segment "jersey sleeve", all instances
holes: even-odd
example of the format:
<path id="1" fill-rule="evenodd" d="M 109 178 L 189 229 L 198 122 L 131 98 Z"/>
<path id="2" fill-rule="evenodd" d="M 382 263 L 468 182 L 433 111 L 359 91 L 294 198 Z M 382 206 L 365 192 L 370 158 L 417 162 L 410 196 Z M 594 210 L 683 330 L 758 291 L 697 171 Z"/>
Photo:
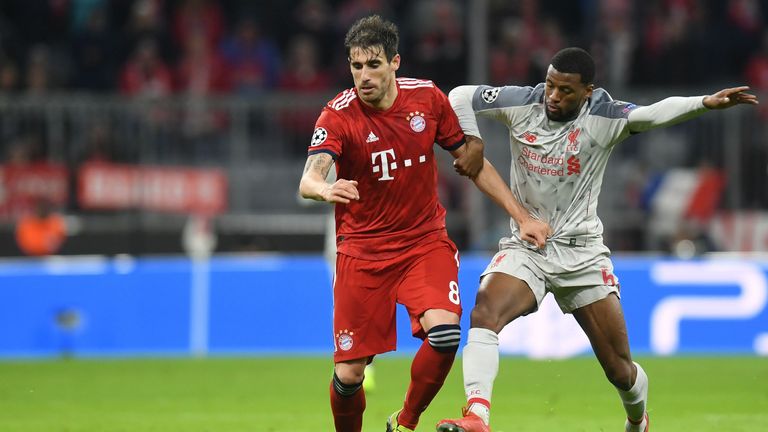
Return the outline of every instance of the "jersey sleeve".
<path id="1" fill-rule="evenodd" d="M 627 138 L 631 132 L 629 126 L 629 114 L 638 107 L 636 104 L 624 101 L 614 100 L 602 87 L 594 90 L 592 98 L 590 102 L 588 125 L 587 129 L 594 140 L 598 143 L 607 147 L 611 147 Z"/>
<path id="2" fill-rule="evenodd" d="M 472 100 L 473 109 L 477 115 L 497 120 L 509 126 L 517 123 L 521 117 L 526 115 L 526 111 L 518 108 L 541 102 L 543 97 L 543 83 L 535 87 L 525 86 L 513 86 L 493 87 L 485 85 L 478 86 L 475 91 Z"/>
<path id="3" fill-rule="evenodd" d="M 439 117 L 436 135 L 436 142 L 444 149 L 450 151 L 455 150 L 460 147 L 465 143 L 465 137 L 455 112 L 453 110 L 447 96 L 435 86 L 435 92 L 436 104 L 439 108 Z"/>
<path id="4" fill-rule="evenodd" d="M 315 127 L 308 149 L 308 155 L 320 153 L 329 153 L 335 160 L 342 155 L 343 148 L 342 147 L 344 132 L 343 124 L 337 113 L 333 112 L 329 107 L 325 107 L 316 122 Z"/>

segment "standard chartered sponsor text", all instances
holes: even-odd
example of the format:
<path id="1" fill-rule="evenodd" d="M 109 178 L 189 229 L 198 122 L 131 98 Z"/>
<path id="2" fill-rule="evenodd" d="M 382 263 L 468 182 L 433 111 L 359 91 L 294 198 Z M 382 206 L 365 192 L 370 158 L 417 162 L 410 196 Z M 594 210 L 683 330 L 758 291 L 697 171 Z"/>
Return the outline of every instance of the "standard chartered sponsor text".
<path id="1" fill-rule="evenodd" d="M 564 176 L 563 163 L 563 157 L 544 156 L 534 152 L 525 147 L 523 147 L 521 156 L 518 159 L 518 163 L 529 171 L 542 175 L 555 176 Z M 539 162 L 541 164 L 534 163 L 531 161 Z M 544 166 L 546 165 L 552 165 L 552 167 Z"/>

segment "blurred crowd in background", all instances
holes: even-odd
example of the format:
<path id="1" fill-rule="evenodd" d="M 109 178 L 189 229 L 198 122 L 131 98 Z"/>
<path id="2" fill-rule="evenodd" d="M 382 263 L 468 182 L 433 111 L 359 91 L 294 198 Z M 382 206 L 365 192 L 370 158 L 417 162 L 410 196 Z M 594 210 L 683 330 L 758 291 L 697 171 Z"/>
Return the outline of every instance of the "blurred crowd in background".
<path id="1" fill-rule="evenodd" d="M 745 83 L 759 93 L 768 91 L 768 4 L 758 0 L 488 0 L 484 28 L 473 28 L 469 18 L 476 2 L 464 0 L 4 0 L 0 2 L 0 166 L 51 161 L 77 173 L 84 162 L 105 161 L 121 163 L 220 167 L 229 178 L 229 213 L 297 212 L 293 193 L 315 119 L 322 104 L 339 91 L 352 85 L 343 47 L 343 35 L 356 19 L 377 12 L 400 26 L 403 63 L 398 75 L 432 79 L 445 91 L 470 81 L 470 34 L 479 34 L 488 41 L 482 80 L 491 85 L 540 83 L 553 53 L 573 44 L 589 49 L 598 64 L 596 82 L 617 97 L 670 93 L 689 94 Z M 653 159 L 631 148 L 616 155 L 620 197 L 610 203 L 648 211 L 647 185 L 659 178 L 659 168 L 648 161 L 662 159 L 723 174 L 738 175 L 739 199 L 724 204 L 732 209 L 767 209 L 768 146 L 763 129 L 751 126 L 740 138 L 739 162 L 724 167 L 726 149 L 718 142 L 706 143 L 702 152 L 683 143 L 679 152 L 666 151 L 669 142 L 699 140 L 715 140 L 712 130 L 731 138 L 743 119 L 733 124 L 680 130 L 693 138 L 682 139 L 673 131 L 654 150 Z M 279 194 L 291 197 L 266 208 L 252 185 L 261 180 L 239 166 L 247 161 L 283 185 Z M 70 178 L 67 200 L 52 199 L 60 209 L 74 213 L 89 211 L 77 197 L 77 180 Z M 608 243 L 623 250 L 655 248 L 641 232 Z M 447 207 L 466 208 L 454 181 L 446 186 Z M 725 189 L 723 180 L 713 186 L 718 198 L 706 206 L 704 219 L 710 219 Z M 768 110 L 760 109 L 760 119 L 746 125 L 763 124 Z"/>
<path id="2" fill-rule="evenodd" d="M 468 9 L 472 2 L 457 0 L 259 0 L 5 0 L 0 3 L 0 92 L 39 94 L 55 91 L 117 92 L 128 96 L 155 97 L 182 93 L 255 95 L 274 90 L 320 92 L 350 85 L 342 45 L 344 33 L 356 19 L 374 12 L 396 21 L 401 31 L 404 75 L 431 78 L 447 90 L 466 81 Z M 566 45 L 589 47 L 599 64 L 598 82 L 607 86 L 688 85 L 705 84 L 738 78 L 763 88 L 767 85 L 768 38 L 765 31 L 768 9 L 760 0 L 490 0 L 487 34 L 490 39 L 489 83 L 531 84 L 540 80 L 553 53 Z"/>

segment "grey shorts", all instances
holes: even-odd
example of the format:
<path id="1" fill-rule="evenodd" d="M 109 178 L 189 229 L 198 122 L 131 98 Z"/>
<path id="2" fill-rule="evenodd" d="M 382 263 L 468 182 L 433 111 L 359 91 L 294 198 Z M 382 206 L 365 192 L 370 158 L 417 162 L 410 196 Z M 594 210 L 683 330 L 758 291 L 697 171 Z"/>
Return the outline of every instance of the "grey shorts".
<path id="1" fill-rule="evenodd" d="M 514 246 L 499 250 L 481 276 L 497 272 L 510 275 L 526 282 L 535 296 L 537 303 L 537 309 L 548 292 L 552 293 L 563 313 L 571 313 L 577 309 L 598 301 L 613 293 L 619 296 L 619 280 L 614 274 L 609 250 L 601 244 L 592 246 L 574 247 L 549 242 L 544 250 L 539 251 L 521 246 Z"/>

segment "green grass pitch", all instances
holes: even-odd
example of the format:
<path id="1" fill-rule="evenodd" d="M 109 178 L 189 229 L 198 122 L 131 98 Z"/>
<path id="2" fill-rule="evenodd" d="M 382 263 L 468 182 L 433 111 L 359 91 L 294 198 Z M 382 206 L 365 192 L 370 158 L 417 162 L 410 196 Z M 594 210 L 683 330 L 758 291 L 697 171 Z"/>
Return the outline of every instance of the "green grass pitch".
<path id="1" fill-rule="evenodd" d="M 87 359 L 16 361 L 0 361 L 0 431 L 7 432 L 246 432 L 280 432 L 333 431 L 328 399 L 331 357 L 256 357 L 250 358 L 166 359 Z M 755 357 L 639 358 L 650 378 L 652 432 L 739 432 L 768 431 L 768 359 Z M 578 432 L 623 431 L 623 412 L 614 389 L 607 382 L 593 357 L 556 361 L 535 361 L 519 358 L 503 358 L 494 391 L 492 422 L 494 432 L 536 432 L 559 431 Z M 364 431 L 383 432 L 386 416 L 401 406 L 408 380 L 410 357 L 384 355 L 376 360 L 376 389 L 367 395 Z M 444 388 L 422 418 L 418 431 L 433 431 L 437 419 L 457 415 L 463 402 L 460 364 L 458 360 Z"/>

